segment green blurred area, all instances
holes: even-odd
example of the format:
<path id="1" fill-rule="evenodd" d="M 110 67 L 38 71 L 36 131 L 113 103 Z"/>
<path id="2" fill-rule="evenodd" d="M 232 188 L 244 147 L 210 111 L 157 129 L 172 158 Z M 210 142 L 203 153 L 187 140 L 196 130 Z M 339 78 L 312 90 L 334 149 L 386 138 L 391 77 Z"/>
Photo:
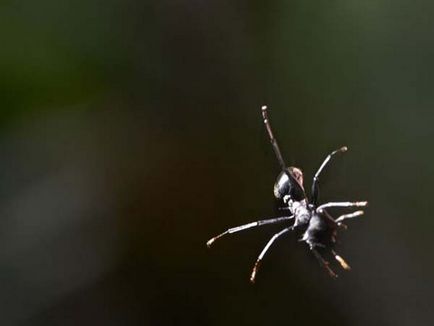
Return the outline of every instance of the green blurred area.
<path id="1" fill-rule="evenodd" d="M 120 4 L 115 2 L 81 1 L 46 1 L 35 3 L 27 1 L 8 1 L 1 5 L 0 17 L 2 46 L 0 54 L 0 86 L 2 90 L 2 123 L 15 116 L 25 113 L 60 109 L 91 101 L 99 98 L 109 91 L 110 87 L 121 77 L 128 64 L 127 45 L 122 39 L 121 23 L 116 15 Z"/>

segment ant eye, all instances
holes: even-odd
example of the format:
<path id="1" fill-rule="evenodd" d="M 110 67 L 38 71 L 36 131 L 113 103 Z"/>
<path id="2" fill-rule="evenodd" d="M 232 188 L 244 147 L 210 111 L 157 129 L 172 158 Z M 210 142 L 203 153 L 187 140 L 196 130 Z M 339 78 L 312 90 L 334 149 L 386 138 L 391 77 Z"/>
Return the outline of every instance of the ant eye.
<path id="1" fill-rule="evenodd" d="M 287 174 L 283 172 L 281 172 L 277 178 L 277 179 L 274 185 L 274 195 L 277 199 L 281 199 L 285 196 L 288 196 L 290 192 L 290 187 L 289 178 Z"/>

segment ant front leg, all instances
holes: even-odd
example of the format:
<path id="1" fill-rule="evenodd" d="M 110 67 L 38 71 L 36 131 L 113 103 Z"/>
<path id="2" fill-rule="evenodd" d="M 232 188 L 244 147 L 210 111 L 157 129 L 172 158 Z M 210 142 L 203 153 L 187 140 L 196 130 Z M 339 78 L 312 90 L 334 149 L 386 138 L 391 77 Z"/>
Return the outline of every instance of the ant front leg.
<path id="1" fill-rule="evenodd" d="M 251 275 L 250 280 L 253 284 L 255 281 L 257 272 L 260 266 L 260 264 L 263 258 L 270 247 L 276 239 L 285 233 L 290 231 L 294 229 L 294 225 L 290 227 L 286 228 L 279 232 L 274 235 L 268 242 L 258 257 L 256 261 L 253 269 Z"/>
<path id="2" fill-rule="evenodd" d="M 207 246 L 209 247 L 218 239 L 225 235 L 234 233 L 249 229 L 255 227 L 264 225 L 269 224 L 273 224 L 278 223 L 284 221 L 290 220 L 294 218 L 294 216 L 282 216 L 284 217 L 280 217 L 269 219 L 261 220 L 254 222 L 249 223 L 239 226 L 231 228 L 207 241 Z"/>
<path id="3" fill-rule="evenodd" d="M 345 145 L 329 154 L 323 162 L 313 178 L 312 190 L 312 204 L 316 206 L 318 203 L 319 183 L 319 176 L 322 171 L 324 168 L 335 154 L 340 153 L 346 152 L 348 149 Z"/>

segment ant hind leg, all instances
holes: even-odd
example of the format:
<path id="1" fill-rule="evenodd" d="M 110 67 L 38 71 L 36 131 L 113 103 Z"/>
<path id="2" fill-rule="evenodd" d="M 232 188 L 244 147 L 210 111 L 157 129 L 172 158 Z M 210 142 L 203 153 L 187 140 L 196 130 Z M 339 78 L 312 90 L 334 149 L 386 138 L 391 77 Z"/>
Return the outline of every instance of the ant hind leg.
<path id="1" fill-rule="evenodd" d="M 311 245 L 310 249 L 319 262 L 322 267 L 326 270 L 331 277 L 335 278 L 339 277 L 338 276 L 329 266 L 330 263 L 324 259 L 318 251 L 312 246 Z"/>
<path id="2" fill-rule="evenodd" d="M 347 270 L 351 270 L 351 268 L 346 261 L 333 250 L 331 250 L 331 252 L 334 257 L 340 264 L 343 269 Z"/>

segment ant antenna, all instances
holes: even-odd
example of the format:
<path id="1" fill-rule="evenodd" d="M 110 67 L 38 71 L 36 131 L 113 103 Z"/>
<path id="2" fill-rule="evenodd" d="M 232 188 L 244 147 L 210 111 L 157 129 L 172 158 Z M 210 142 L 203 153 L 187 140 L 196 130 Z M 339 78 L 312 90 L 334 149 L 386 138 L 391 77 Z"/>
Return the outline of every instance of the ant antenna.
<path id="1" fill-rule="evenodd" d="M 322 171 L 323 169 L 335 154 L 339 153 L 343 153 L 347 151 L 348 149 L 347 145 L 342 147 L 336 150 L 329 154 L 323 162 L 320 167 L 316 173 L 314 177 L 314 179 L 318 179 L 319 175 Z"/>
<path id="2" fill-rule="evenodd" d="M 283 171 L 286 170 L 286 165 L 284 161 L 280 150 L 276 140 L 274 137 L 268 117 L 267 106 L 263 105 L 261 109 L 262 111 L 263 120 L 267 131 L 276 156 L 279 163 Z"/>

